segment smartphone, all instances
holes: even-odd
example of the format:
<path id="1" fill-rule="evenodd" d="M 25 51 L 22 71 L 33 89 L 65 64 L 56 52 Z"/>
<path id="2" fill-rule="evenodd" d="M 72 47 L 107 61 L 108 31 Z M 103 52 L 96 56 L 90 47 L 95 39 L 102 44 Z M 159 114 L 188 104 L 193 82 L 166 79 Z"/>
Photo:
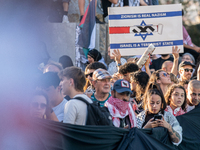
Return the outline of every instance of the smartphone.
<path id="1" fill-rule="evenodd" d="M 162 119 L 162 115 L 154 115 L 154 117 L 153 121 L 156 121 L 158 119 Z"/>

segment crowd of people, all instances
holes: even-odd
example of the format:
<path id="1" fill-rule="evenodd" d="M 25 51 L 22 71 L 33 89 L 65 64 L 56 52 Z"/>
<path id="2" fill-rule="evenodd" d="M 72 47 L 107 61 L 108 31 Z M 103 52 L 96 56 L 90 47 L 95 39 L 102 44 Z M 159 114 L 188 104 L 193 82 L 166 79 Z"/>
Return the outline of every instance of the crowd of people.
<path id="1" fill-rule="evenodd" d="M 87 65 L 85 69 L 74 66 L 71 58 L 67 55 L 60 57 L 59 62 L 50 61 L 44 66 L 39 67 L 41 74 L 35 84 L 35 90 L 31 96 L 30 101 L 30 114 L 32 117 L 77 125 L 86 125 L 88 113 L 88 104 L 98 103 L 99 107 L 106 108 L 112 119 L 112 125 L 119 128 L 131 129 L 135 127 L 144 129 L 160 127 L 166 128 L 169 134 L 170 139 L 173 144 L 177 146 L 182 142 L 182 128 L 176 118 L 177 117 L 195 109 L 199 109 L 200 97 L 200 48 L 191 42 L 191 38 L 183 26 L 183 32 L 184 54 L 180 53 L 179 46 L 172 46 L 172 54 L 151 55 L 142 68 L 138 67 L 137 63 L 141 56 L 136 56 L 126 59 L 122 57 L 118 49 L 111 51 L 109 46 L 107 52 L 112 62 L 107 64 L 99 51 L 95 49 L 90 50 L 87 55 Z M 133 6 L 159 4 L 157 0 L 145 0 L 135 1 L 134 4 L 127 0 L 120 1 L 110 0 L 108 1 L 104 0 L 102 6 L 106 5 L 104 9 L 111 6 L 121 5 L 122 6 Z M 70 0 L 63 0 L 63 10 L 64 8 L 63 22 L 68 22 L 68 9 Z M 80 15 L 80 21 L 84 13 L 84 7 L 85 1 L 79 0 Z M 80 98 L 84 99 L 87 103 L 80 100 Z M 107 12 L 105 11 L 105 18 Z"/>
<path id="2" fill-rule="evenodd" d="M 31 96 L 30 115 L 33 117 L 44 119 L 48 119 L 65 123 L 80 125 L 86 125 L 87 115 L 87 104 L 84 102 L 79 100 L 78 97 L 84 99 L 89 103 L 97 102 L 100 107 L 106 107 L 112 118 L 112 122 L 113 126 L 121 128 L 130 129 L 134 127 L 141 128 L 148 128 L 163 127 L 167 129 L 172 143 L 175 145 L 179 145 L 182 140 L 182 128 L 176 118 L 176 116 L 182 115 L 194 109 L 198 109 L 200 100 L 200 67 L 196 67 L 198 62 L 195 63 L 194 57 L 190 54 L 186 53 L 180 58 L 178 46 L 176 46 L 172 48 L 172 55 L 161 55 L 160 58 L 153 57 L 149 57 L 145 64 L 145 70 L 143 71 L 137 64 L 138 59 L 131 59 L 127 61 L 126 59 L 122 58 L 119 50 L 114 50 L 112 54 L 109 54 L 113 60 L 107 67 L 101 62 L 98 61 L 102 59 L 101 53 L 94 49 L 88 53 L 88 63 L 85 69 L 73 66 L 70 56 L 62 56 L 59 60 L 59 62 L 49 61 L 43 68 L 37 82 L 36 81 L 35 90 Z M 172 59 L 163 59 L 162 58 L 166 58 L 167 57 Z M 157 64 L 162 59 L 161 63 Z"/>

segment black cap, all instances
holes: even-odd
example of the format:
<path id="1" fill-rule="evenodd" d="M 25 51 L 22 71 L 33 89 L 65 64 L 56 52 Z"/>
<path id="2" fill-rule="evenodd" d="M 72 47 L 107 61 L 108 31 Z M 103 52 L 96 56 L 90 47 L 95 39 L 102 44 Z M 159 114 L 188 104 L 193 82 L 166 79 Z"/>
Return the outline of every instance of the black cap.
<path id="1" fill-rule="evenodd" d="M 192 62 L 186 61 L 184 61 L 180 63 L 179 66 L 179 70 L 182 66 L 183 67 L 187 65 L 189 65 L 193 67 L 194 68 L 195 68 L 195 64 L 190 63 Z"/>

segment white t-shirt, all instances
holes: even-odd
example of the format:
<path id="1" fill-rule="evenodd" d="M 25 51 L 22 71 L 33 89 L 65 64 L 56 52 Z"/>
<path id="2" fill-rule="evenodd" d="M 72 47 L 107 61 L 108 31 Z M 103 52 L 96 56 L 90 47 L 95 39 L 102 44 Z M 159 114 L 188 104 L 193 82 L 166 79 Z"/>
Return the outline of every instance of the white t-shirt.
<path id="1" fill-rule="evenodd" d="M 64 110 L 65 104 L 69 101 L 65 99 L 63 99 L 63 101 L 58 105 L 52 108 L 54 112 L 57 117 L 57 118 L 59 121 L 59 122 L 63 121 L 64 115 Z"/>

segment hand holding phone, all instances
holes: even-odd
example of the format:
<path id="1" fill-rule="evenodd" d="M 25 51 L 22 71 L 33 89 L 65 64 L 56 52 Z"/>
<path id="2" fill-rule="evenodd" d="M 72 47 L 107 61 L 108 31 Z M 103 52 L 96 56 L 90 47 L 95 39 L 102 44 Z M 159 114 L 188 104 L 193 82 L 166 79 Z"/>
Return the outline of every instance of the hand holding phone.
<path id="1" fill-rule="evenodd" d="M 155 121 L 159 119 L 161 120 L 162 119 L 162 115 L 154 115 L 154 117 L 153 121 Z"/>

